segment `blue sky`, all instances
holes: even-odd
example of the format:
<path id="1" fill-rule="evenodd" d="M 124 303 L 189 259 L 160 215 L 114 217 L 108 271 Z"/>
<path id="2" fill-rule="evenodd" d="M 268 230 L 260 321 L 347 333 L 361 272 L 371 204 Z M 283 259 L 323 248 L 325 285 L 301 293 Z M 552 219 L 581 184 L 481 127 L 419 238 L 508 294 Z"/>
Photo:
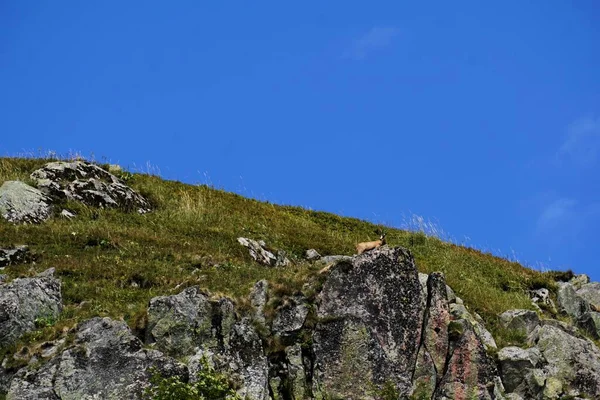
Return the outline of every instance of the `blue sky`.
<path id="1" fill-rule="evenodd" d="M 600 5 L 595 1 L 429 2 L 231 2 L 115 2 L 28 2 L 4 0 L 0 4 L 0 156 L 53 150 L 62 155 L 73 151 L 141 171 L 159 172 L 165 178 L 212 185 L 264 200 L 313 208 L 401 227 L 414 214 L 435 222 L 455 240 L 539 267 L 558 269 L 571 268 L 600 280 L 600 167 Z"/>

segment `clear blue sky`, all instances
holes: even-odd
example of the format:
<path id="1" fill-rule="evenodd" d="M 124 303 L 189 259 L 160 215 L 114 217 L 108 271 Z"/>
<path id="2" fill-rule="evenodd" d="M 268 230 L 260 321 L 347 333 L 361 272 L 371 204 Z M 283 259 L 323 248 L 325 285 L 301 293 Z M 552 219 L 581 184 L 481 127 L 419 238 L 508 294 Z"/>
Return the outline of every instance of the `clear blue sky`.
<path id="1" fill-rule="evenodd" d="M 147 162 L 164 177 L 191 183 L 206 183 L 260 199 L 330 211 L 399 227 L 413 213 L 437 222 L 454 239 L 497 254 L 515 256 L 524 263 L 551 268 L 571 268 L 600 280 L 600 4 L 595 0 L 582 1 L 430 2 L 291 2 L 15 1 L 0 1 L 0 156 L 50 150 L 63 154 L 73 151 L 138 170 L 147 170 Z"/>

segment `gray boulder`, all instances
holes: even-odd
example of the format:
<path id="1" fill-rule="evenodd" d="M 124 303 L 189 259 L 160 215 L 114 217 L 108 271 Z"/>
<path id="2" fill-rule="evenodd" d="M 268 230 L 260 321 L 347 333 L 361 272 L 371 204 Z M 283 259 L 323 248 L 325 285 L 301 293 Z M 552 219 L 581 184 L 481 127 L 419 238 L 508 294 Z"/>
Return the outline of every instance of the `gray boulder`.
<path id="1" fill-rule="evenodd" d="M 400 396 L 407 396 L 412 390 L 412 375 L 418 351 L 424 312 L 421 301 L 421 287 L 412 255 L 403 248 L 381 248 L 355 257 L 350 261 L 342 261 L 333 266 L 317 299 L 318 307 L 318 322 L 313 334 L 313 352 L 315 359 L 313 382 L 313 392 L 316 397 L 325 395 L 348 398 L 369 398 L 373 386 L 381 388 L 385 385 L 392 385 Z"/>
<path id="2" fill-rule="evenodd" d="M 584 284 L 577 290 L 576 289 L 576 294 L 588 303 L 600 307 L 600 282 L 594 282 L 590 283 Z"/>
<path id="3" fill-rule="evenodd" d="M 48 163 L 44 167 L 33 172 L 30 177 L 38 182 L 38 188 L 48 195 L 57 198 L 64 198 L 81 202 L 87 205 L 110 208 L 114 207 L 129 211 L 136 211 L 141 214 L 151 211 L 151 206 L 147 199 L 126 185 L 116 176 L 93 164 L 82 161 L 65 162 L 60 161 Z"/>
<path id="4" fill-rule="evenodd" d="M 600 339 L 600 312 L 587 311 L 581 315 L 581 316 L 577 321 L 577 325 L 582 329 L 591 335 L 594 339 Z"/>
<path id="5" fill-rule="evenodd" d="M 579 274 L 574 276 L 574 277 L 570 279 L 569 283 L 574 286 L 575 289 L 579 289 L 582 285 L 590 283 L 590 279 L 588 275 L 584 274 Z"/>
<path id="6" fill-rule="evenodd" d="M 498 359 L 502 381 L 507 392 L 511 393 L 515 393 L 524 398 L 538 398 L 542 388 L 535 384 L 532 384 L 532 380 L 530 375 L 534 373 L 533 370 L 542 366 L 543 356 L 537 348 L 523 349 L 511 346 L 501 349 L 498 353 Z"/>
<path id="7" fill-rule="evenodd" d="M 520 332 L 527 337 L 536 327 L 540 325 L 540 320 L 538 315 L 535 311 L 527 310 L 508 310 L 500 315 L 500 322 L 504 328 Z"/>
<path id="8" fill-rule="evenodd" d="M 234 316 L 230 315 L 223 320 L 220 310 L 224 304 L 219 304 L 219 302 L 211 301 L 208 294 L 200 290 L 197 286 L 193 286 L 176 295 L 156 297 L 151 299 L 148 310 L 148 322 L 146 332 L 146 343 L 153 344 L 159 349 L 169 355 L 179 357 L 195 353 L 195 348 L 204 343 L 209 344 L 208 347 L 214 347 L 224 340 L 223 335 L 216 336 L 213 332 L 219 332 L 226 335 L 228 333 Z M 233 305 L 228 304 L 229 308 L 233 309 Z"/>
<path id="9" fill-rule="evenodd" d="M 51 199 L 45 195 L 39 190 L 28 185 L 20 181 L 5 181 L 0 188 L 0 216 L 9 221 L 15 223 L 40 223 L 48 219 L 52 212 Z"/>
<path id="10" fill-rule="evenodd" d="M 32 258 L 28 246 L 23 245 L 10 249 L 0 249 L 0 268 L 15 264 L 23 263 L 28 261 Z"/>
<path id="11" fill-rule="evenodd" d="M 106 318 L 95 318 L 78 325 L 74 343 L 39 368 L 23 368 L 14 376 L 7 396 L 7 400 L 62 399 L 140 399 L 144 390 L 148 386 L 153 367 L 163 376 L 180 376 L 185 383 L 188 379 L 187 367 L 155 350 L 144 349 L 140 340 L 133 336 L 126 324 Z"/>
<path id="12" fill-rule="evenodd" d="M 577 294 L 573 285 L 569 283 L 559 282 L 559 287 L 557 295 L 557 299 L 559 307 L 561 311 L 577 320 L 587 311 L 587 306 L 585 301 Z"/>
<path id="13" fill-rule="evenodd" d="M 309 307 L 306 299 L 302 296 L 295 296 L 286 298 L 282 306 L 278 307 L 272 326 L 272 332 L 277 335 L 284 336 L 291 336 L 298 332 L 303 326 L 309 311 Z"/>
<path id="14" fill-rule="evenodd" d="M 42 320 L 56 320 L 62 308 L 61 285 L 60 281 L 52 276 L 54 270 L 50 269 L 36 277 L 16 279 L 7 284 L 0 285 L 0 348 L 13 344 L 17 339 L 25 333 L 36 329 L 36 322 Z"/>
<path id="15" fill-rule="evenodd" d="M 538 349 L 547 363 L 544 367 L 545 375 L 561 382 L 563 389 L 568 392 L 573 392 L 593 398 L 600 398 L 600 349 L 590 340 L 581 336 L 575 336 L 568 331 L 563 330 L 560 324 L 545 324 L 533 332 L 529 339 L 529 343 Z"/>

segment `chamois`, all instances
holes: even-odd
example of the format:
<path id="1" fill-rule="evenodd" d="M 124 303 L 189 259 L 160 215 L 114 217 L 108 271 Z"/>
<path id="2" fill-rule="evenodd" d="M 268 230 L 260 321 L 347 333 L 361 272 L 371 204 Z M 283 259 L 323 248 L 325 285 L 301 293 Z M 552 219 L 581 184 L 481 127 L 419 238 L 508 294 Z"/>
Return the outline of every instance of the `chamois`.
<path id="1" fill-rule="evenodd" d="M 367 242 L 362 242 L 357 244 L 356 247 L 357 254 L 362 254 L 363 252 L 371 250 L 379 247 L 386 244 L 385 238 L 386 234 L 387 233 L 382 233 L 379 240 Z"/>

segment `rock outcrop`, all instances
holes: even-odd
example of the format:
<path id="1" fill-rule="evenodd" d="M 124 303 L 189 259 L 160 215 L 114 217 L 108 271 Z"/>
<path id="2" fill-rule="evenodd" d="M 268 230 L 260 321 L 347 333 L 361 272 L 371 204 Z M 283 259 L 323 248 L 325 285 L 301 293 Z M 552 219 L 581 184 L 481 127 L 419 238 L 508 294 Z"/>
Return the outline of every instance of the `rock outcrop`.
<path id="1" fill-rule="evenodd" d="M 83 161 L 76 161 L 70 162 L 60 161 L 49 163 L 31 174 L 31 178 L 36 181 L 40 190 L 49 196 L 60 199 L 66 199 L 78 201 L 91 206 L 111 208 L 118 208 L 128 211 L 136 211 L 141 214 L 151 211 L 151 206 L 147 199 L 126 185 L 116 176 L 94 164 Z"/>
<path id="2" fill-rule="evenodd" d="M 25 333 L 36 329 L 36 322 L 44 320 L 56 320 L 62 308 L 61 282 L 53 277 L 53 268 L 33 278 L 16 279 L 7 284 L 0 285 L 0 349 L 12 344 Z"/>
<path id="3" fill-rule="evenodd" d="M 34 368 L 24 368 L 14 377 L 7 395 L 7 400 L 64 399 L 128 399 L 141 398 L 144 390 L 148 385 L 153 369 L 164 376 L 180 376 L 184 382 L 188 380 L 188 370 L 184 365 L 155 350 L 144 349 L 141 341 L 133 335 L 125 323 L 112 320 L 108 318 L 95 318 L 82 323 L 77 329 L 73 345 L 69 346 L 38 369 Z"/>
<path id="4" fill-rule="evenodd" d="M 226 298 L 212 299 L 197 287 L 191 287 L 176 295 L 155 298 L 151 300 L 148 312 L 148 324 L 146 342 L 165 353 L 176 357 L 193 356 L 198 359 L 206 355 L 218 370 L 223 370 L 232 375 L 241 385 L 240 396 L 248 396 L 253 399 L 268 399 L 268 365 L 260 337 L 248 318 L 239 318 L 235 311 L 233 302 Z M 196 371 L 192 370 L 192 377 Z"/>
<path id="5" fill-rule="evenodd" d="M 577 275 L 568 282 L 560 282 L 557 298 L 560 310 L 565 314 L 573 318 L 577 326 L 586 331 L 596 339 L 600 339 L 600 282 L 589 282 L 589 278 L 585 275 Z"/>
<path id="6" fill-rule="evenodd" d="M 240 308 L 229 298 L 212 296 L 197 287 L 190 287 L 175 295 L 152 298 L 149 305 L 144 347 L 123 322 L 97 318 L 84 322 L 76 329 L 74 342 L 59 341 L 48 348 L 40 366 L 31 364 L 18 371 L 10 384 L 8 399 L 140 398 L 154 367 L 164 376 L 179 376 L 183 382 L 194 382 L 206 359 L 217 371 L 226 373 L 235 384 L 239 395 L 253 399 L 379 399 L 383 398 L 448 400 L 453 399 L 518 399 L 600 398 L 600 349 L 574 327 L 560 321 L 541 319 L 535 311 L 511 309 L 499 317 L 505 328 L 517 331 L 527 340 L 527 349 L 512 346 L 499 349 L 479 315 L 470 311 L 446 284 L 443 273 L 418 274 L 412 255 L 406 249 L 383 247 L 367 253 L 335 261 L 327 271 L 305 285 L 302 293 L 277 295 L 265 280 L 256 282 L 245 308 Z M 570 287 L 584 305 L 594 301 L 594 285 L 587 281 Z M 0 370 L 0 387 L 11 378 Z"/>
<path id="7" fill-rule="evenodd" d="M 5 181 L 0 188 L 0 216 L 12 223 L 42 223 L 50 217 L 52 212 L 51 199 L 39 190 L 30 186 L 23 182 L 19 181 Z"/>
<path id="8" fill-rule="evenodd" d="M 390 384 L 402 395 L 407 395 L 412 388 L 411 379 L 418 351 L 424 311 L 421 306 L 421 289 L 415 265 L 411 255 L 401 248 L 385 249 L 369 252 L 355 258 L 352 262 L 342 261 L 332 268 L 317 300 L 318 308 L 317 316 L 318 322 L 313 336 L 315 360 L 315 388 L 334 397 L 368 396 L 373 384 L 380 389 Z"/>

